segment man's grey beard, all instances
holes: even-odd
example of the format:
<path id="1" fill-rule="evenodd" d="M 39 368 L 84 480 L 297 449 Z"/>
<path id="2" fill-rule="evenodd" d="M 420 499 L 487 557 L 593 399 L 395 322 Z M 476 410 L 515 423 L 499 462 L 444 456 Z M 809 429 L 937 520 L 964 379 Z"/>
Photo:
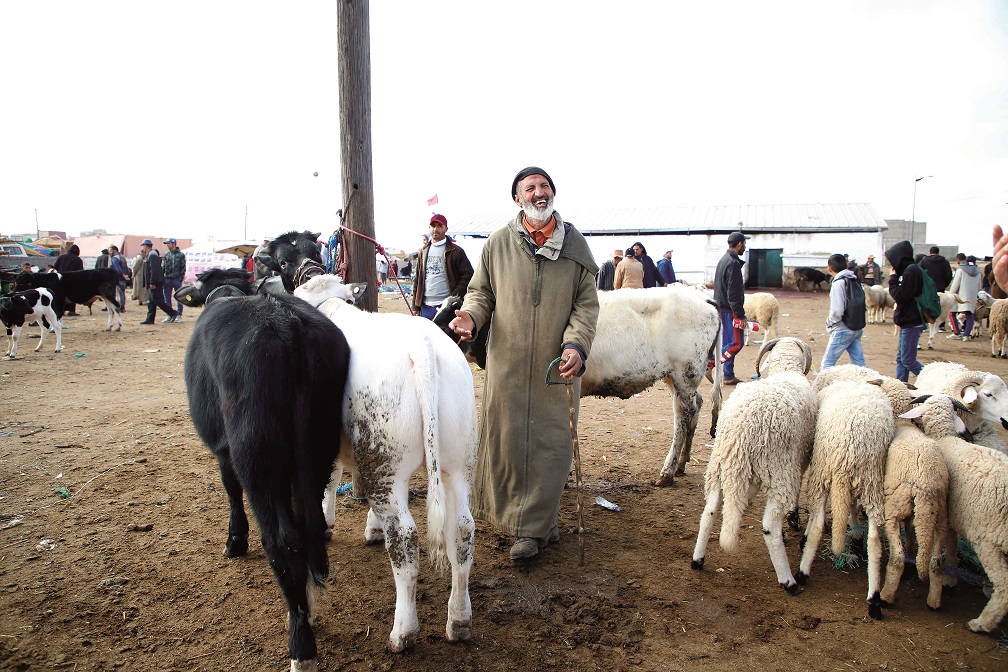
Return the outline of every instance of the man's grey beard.
<path id="1" fill-rule="evenodd" d="M 553 199 L 548 199 L 547 204 L 541 208 L 536 207 L 532 202 L 522 198 L 522 209 L 525 216 L 528 220 L 538 222 L 547 222 L 554 213 Z"/>

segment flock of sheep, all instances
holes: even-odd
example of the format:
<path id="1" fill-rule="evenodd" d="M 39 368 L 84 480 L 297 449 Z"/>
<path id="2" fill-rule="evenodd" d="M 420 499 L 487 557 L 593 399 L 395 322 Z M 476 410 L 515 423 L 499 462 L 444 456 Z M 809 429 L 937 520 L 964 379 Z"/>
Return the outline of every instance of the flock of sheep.
<path id="1" fill-rule="evenodd" d="M 906 526 L 906 539 L 916 538 L 918 576 L 930 582 L 926 605 L 934 610 L 941 606 L 941 585 L 955 585 L 955 578 L 943 572 L 942 552 L 949 567 L 956 564 L 958 537 L 972 545 L 994 589 L 983 613 L 966 624 L 974 632 L 992 632 L 1008 611 L 1008 450 L 995 425 L 1008 428 L 1008 388 L 999 376 L 965 369 L 961 364 L 942 362 L 927 365 L 911 386 L 862 366 L 846 365 L 829 368 L 810 381 L 807 376 L 812 364 L 811 348 L 798 338 L 767 336 L 756 361 L 759 379 L 739 385 L 723 405 L 704 482 L 705 501 L 691 567 L 702 570 L 716 512 L 721 509 L 720 547 L 731 552 L 737 547 L 741 515 L 758 493 L 766 498 L 761 529 L 780 585 L 794 595 L 808 579 L 825 525 L 828 500 L 832 513 L 832 551 L 837 555 L 844 551 L 847 524 L 857 521 L 861 510 L 867 518 L 868 615 L 881 619 L 883 604 L 893 603 L 905 562 L 901 526 Z M 809 512 L 798 573 L 793 576 L 783 543 L 783 520 L 797 508 L 803 483 Z M 882 531 L 889 542 L 889 559 L 882 582 Z"/>

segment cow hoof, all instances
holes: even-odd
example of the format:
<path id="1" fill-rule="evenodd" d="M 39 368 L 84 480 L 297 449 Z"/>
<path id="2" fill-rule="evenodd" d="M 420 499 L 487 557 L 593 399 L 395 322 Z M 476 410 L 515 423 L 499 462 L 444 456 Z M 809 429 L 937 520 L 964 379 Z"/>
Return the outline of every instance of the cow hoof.
<path id="1" fill-rule="evenodd" d="M 317 659 L 306 660 L 304 661 L 299 661 L 292 659 L 291 662 L 291 672 L 318 672 L 318 666 Z"/>
<path id="2" fill-rule="evenodd" d="M 386 648 L 393 653 L 400 653 L 415 646 L 417 639 L 417 633 L 412 633 L 401 638 L 397 641 L 390 637 Z"/>
<path id="3" fill-rule="evenodd" d="M 698 560 L 691 560 L 691 568 L 695 570 L 703 570 L 705 558 L 701 558 Z"/>
<path id="4" fill-rule="evenodd" d="M 247 538 L 234 536 L 228 539 L 225 546 L 224 555 L 231 558 L 243 556 L 248 552 L 248 542 Z"/>
<path id="5" fill-rule="evenodd" d="M 796 596 L 803 591 L 803 586 L 796 582 L 791 584 L 781 584 L 782 588 L 786 591 L 792 596 Z"/>
<path id="6" fill-rule="evenodd" d="M 461 641 L 469 641 L 472 637 L 471 622 L 456 622 L 450 621 L 446 630 L 446 637 L 448 641 L 453 643 Z"/>

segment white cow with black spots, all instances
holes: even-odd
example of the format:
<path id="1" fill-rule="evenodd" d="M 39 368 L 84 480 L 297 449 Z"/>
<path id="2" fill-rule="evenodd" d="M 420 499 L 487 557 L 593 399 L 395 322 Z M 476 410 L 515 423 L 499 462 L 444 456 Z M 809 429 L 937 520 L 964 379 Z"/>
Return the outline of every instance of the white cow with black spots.
<path id="1" fill-rule="evenodd" d="M 458 347 L 429 320 L 393 313 L 368 313 L 349 303 L 359 285 L 345 285 L 334 275 L 312 277 L 294 291 L 296 295 L 316 306 L 342 330 L 352 348 L 343 409 L 343 430 L 352 450 L 339 452 L 349 457 L 337 466 L 325 502 L 327 524 L 335 521 L 335 492 L 344 467 L 356 474 L 371 505 L 365 531 L 367 541 L 384 540 L 392 565 L 397 592 L 394 622 L 387 646 L 397 652 L 415 643 L 419 630 L 415 600 L 419 563 L 418 530 L 408 507 L 410 476 L 425 464 L 428 478 L 427 508 L 429 553 L 433 562 L 442 567 L 447 553 L 453 577 L 445 635 L 451 641 L 470 639 L 472 611 L 467 584 L 473 561 L 475 526 L 469 507 L 478 436 L 473 378 L 469 365 Z"/>
<path id="2" fill-rule="evenodd" d="M 36 353 L 43 347 L 49 330 L 43 324 L 43 317 L 56 333 L 56 352 L 63 350 L 61 335 L 62 326 L 52 308 L 53 298 L 49 290 L 40 288 L 18 292 L 0 299 L 0 320 L 5 326 L 8 337 L 8 346 L 5 352 L 4 359 L 12 360 L 16 358 L 19 338 L 23 327 L 26 323 L 38 322 L 41 329 L 40 342 L 35 349 Z"/>

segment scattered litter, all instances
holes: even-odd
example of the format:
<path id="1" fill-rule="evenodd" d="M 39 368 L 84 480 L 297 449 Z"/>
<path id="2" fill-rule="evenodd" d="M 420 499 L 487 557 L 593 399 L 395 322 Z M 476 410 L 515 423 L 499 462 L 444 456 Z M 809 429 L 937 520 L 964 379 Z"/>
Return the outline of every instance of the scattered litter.
<path id="1" fill-rule="evenodd" d="M 616 504 L 609 501 L 601 496 L 597 496 L 595 500 L 596 504 L 608 510 L 617 512 L 621 511 L 620 506 Z"/>
<path id="2" fill-rule="evenodd" d="M 158 353 L 159 351 L 159 349 L 155 349 L 146 349 L 141 352 L 145 353 Z"/>
<path id="3" fill-rule="evenodd" d="M 59 479 L 63 477 L 63 476 L 62 472 L 55 477 L 55 479 Z"/>
<path id="4" fill-rule="evenodd" d="M 0 437 L 11 436 L 16 434 L 16 432 L 3 431 L 5 432 L 0 432 Z"/>
<path id="5" fill-rule="evenodd" d="M 718 568 L 714 571 L 716 571 L 716 573 L 724 573 L 726 569 L 722 568 Z"/>
<path id="6" fill-rule="evenodd" d="M 638 393 L 633 395 L 635 396 L 633 397 L 637 398 L 641 398 L 642 396 L 642 394 Z"/>
<path id="7" fill-rule="evenodd" d="M 0 515 L 0 521 L 4 521 L 0 525 L 0 530 L 8 529 L 18 525 L 23 521 L 23 517 L 14 515 Z"/>
<path id="8" fill-rule="evenodd" d="M 50 539 L 43 539 L 36 545 L 35 549 L 38 551 L 46 551 L 51 550 L 55 548 L 55 542 Z"/>
<path id="9" fill-rule="evenodd" d="M 145 524 L 137 524 L 135 523 L 128 526 L 127 529 L 128 531 L 139 532 L 150 532 L 153 528 L 153 524 L 149 523 Z"/>
<path id="10" fill-rule="evenodd" d="M 74 353 L 73 357 L 76 358 L 82 358 L 86 356 L 86 354 L 84 353 Z"/>
<path id="11" fill-rule="evenodd" d="M 337 487 L 336 492 L 337 495 L 344 495 L 352 489 L 352 482 L 348 482 L 342 484 Z"/>
<path id="12" fill-rule="evenodd" d="M 56 488 L 55 491 L 61 499 L 67 499 L 71 496 L 68 488 L 64 487 Z"/>

